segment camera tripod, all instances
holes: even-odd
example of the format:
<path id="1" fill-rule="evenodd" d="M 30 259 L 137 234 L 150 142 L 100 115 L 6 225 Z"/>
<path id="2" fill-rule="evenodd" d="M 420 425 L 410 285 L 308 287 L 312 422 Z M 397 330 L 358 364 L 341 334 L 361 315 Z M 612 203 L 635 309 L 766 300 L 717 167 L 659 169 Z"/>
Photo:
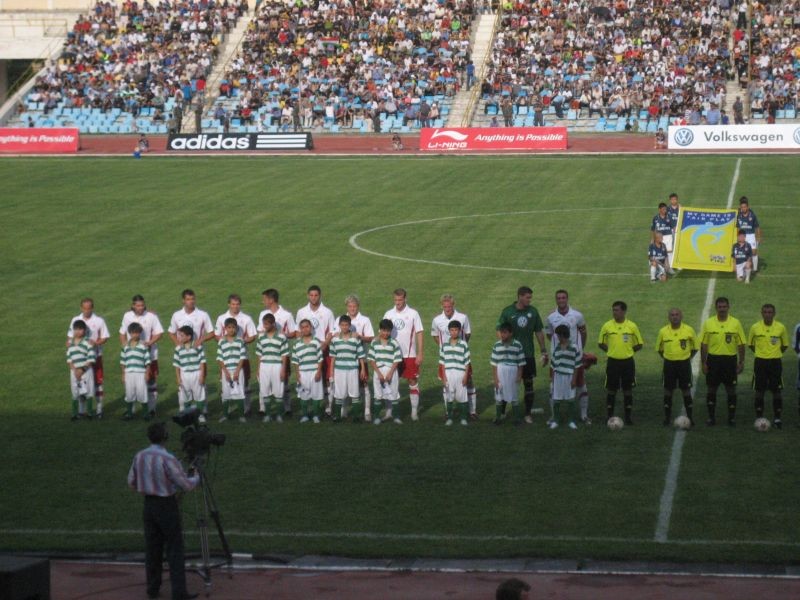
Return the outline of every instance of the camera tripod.
<path id="1" fill-rule="evenodd" d="M 202 578 L 204 582 L 206 596 L 210 595 L 211 579 L 211 569 L 227 566 L 229 579 L 233 577 L 233 558 L 220 519 L 220 514 L 213 493 L 211 484 L 206 475 L 203 457 L 198 456 L 192 460 L 191 465 L 197 472 L 199 476 L 199 487 L 202 494 L 202 507 L 198 510 L 197 525 L 200 535 L 201 564 L 194 569 Z M 209 540 L 209 516 L 215 525 L 222 547 L 223 558 L 218 562 L 212 562 Z"/>

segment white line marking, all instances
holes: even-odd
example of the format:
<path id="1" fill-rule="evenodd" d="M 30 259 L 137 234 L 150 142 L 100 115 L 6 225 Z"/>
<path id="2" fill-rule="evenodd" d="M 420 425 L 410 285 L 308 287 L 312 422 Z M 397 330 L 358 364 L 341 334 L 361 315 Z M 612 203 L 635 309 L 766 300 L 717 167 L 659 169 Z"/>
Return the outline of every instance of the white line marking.
<path id="1" fill-rule="evenodd" d="M 283 531 L 235 530 L 225 530 L 228 536 L 251 538 L 305 538 L 388 540 L 405 541 L 417 540 L 434 542 L 438 541 L 449 542 L 455 541 L 478 542 L 520 542 L 531 541 L 560 542 L 596 542 L 622 544 L 652 544 L 655 540 L 648 538 L 558 535 L 472 535 L 413 533 L 403 534 L 368 532 L 317 532 Z M 116 535 L 141 537 L 143 531 L 136 529 L 0 529 L 0 535 L 18 535 L 73 536 L 77 535 L 103 537 Z M 663 543 L 679 546 L 735 546 L 800 547 L 800 542 L 769 540 L 740 540 L 692 539 L 690 540 L 669 540 Z M 186 529 L 186 534 L 196 535 L 198 530 Z"/>
<path id="2" fill-rule="evenodd" d="M 497 271 L 531 273 L 554 275 L 594 276 L 615 277 L 635 277 L 639 278 L 649 276 L 648 273 L 592 272 L 572 272 L 530 269 L 464 264 L 391 255 L 371 250 L 360 245 L 357 241 L 359 237 L 387 229 L 408 226 L 453 220 L 508 216 L 554 213 L 611 211 L 651 209 L 653 207 L 611 207 L 601 208 L 593 207 L 581 208 L 547 209 L 523 211 L 516 211 L 467 215 L 457 215 L 403 222 L 379 226 L 355 233 L 349 239 L 350 245 L 356 250 L 379 257 L 409 262 L 463 268 Z"/>
<path id="3" fill-rule="evenodd" d="M 667 543 L 671 517 L 680 469 L 683 448 L 687 433 L 681 430 L 675 433 L 668 468 L 666 473 L 664 488 L 660 500 L 659 512 L 654 535 L 654 541 L 661 543 Z M 700 321 L 701 326 L 708 319 L 714 298 L 717 276 L 717 272 L 713 271 L 708 284 L 705 302 Z M 726 208 L 732 208 L 734 195 L 740 172 L 741 157 L 737 161 L 730 188 Z M 700 359 L 699 354 L 694 357 L 692 364 L 693 378 L 696 382 L 700 371 Z M 696 330 L 699 334 L 700 327 Z"/>

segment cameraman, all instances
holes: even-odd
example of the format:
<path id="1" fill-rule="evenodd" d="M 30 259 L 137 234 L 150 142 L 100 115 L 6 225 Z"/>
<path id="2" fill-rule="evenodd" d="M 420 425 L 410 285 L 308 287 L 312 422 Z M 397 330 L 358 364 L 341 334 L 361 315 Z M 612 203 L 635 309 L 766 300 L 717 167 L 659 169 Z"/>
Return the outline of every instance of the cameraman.
<path id="1" fill-rule="evenodd" d="M 128 474 L 128 484 L 130 488 L 144 495 L 144 507 L 143 516 L 146 547 L 146 565 L 147 593 L 149 598 L 158 598 L 161 583 L 163 557 L 165 546 L 169 568 L 173 600 L 196 598 L 198 594 L 188 594 L 186 587 L 181 520 L 176 493 L 193 489 L 199 484 L 199 475 L 187 476 L 178 460 L 163 447 L 169 436 L 164 422 L 150 424 L 146 432 L 152 445 L 136 454 Z"/>

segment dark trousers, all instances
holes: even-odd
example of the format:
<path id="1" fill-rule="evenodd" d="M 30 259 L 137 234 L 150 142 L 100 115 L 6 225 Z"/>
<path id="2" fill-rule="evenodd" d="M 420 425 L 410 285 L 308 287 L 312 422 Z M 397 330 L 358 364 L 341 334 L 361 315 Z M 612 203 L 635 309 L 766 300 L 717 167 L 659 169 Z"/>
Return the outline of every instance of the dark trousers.
<path id="1" fill-rule="evenodd" d="M 145 559 L 146 567 L 147 593 L 153 595 L 158 593 L 162 580 L 162 566 L 165 550 L 170 573 L 171 592 L 173 600 L 181 599 L 187 594 L 185 573 L 183 542 L 180 513 L 177 501 L 174 496 L 167 497 L 145 496 L 143 516 L 146 551 Z"/>

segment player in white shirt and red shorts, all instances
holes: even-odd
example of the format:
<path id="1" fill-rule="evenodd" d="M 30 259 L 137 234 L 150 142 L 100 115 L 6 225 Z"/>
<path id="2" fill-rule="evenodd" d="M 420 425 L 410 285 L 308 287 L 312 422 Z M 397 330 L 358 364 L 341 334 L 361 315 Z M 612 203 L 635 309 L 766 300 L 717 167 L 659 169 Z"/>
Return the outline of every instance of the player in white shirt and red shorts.
<path id="1" fill-rule="evenodd" d="M 110 336 L 105 320 L 93 312 L 94 304 L 92 298 L 83 298 L 80 303 L 81 313 L 71 319 L 67 335 L 67 347 L 71 345 L 73 336 L 72 329 L 73 323 L 78 320 L 82 320 L 86 325 L 87 330 L 85 337 L 95 349 L 96 359 L 93 367 L 94 373 L 95 396 L 97 401 L 96 412 L 96 418 L 101 419 L 103 415 L 103 407 L 104 391 L 103 384 L 104 378 L 102 352 L 102 348 Z"/>
<path id="2" fill-rule="evenodd" d="M 225 319 L 232 318 L 237 321 L 237 330 L 236 337 L 242 340 L 246 345 L 251 343 L 256 339 L 257 335 L 256 325 L 251 317 L 245 313 L 241 311 L 241 297 L 237 294 L 230 294 L 228 298 L 228 311 L 220 315 L 215 322 L 215 335 L 217 342 L 225 336 Z M 242 370 L 244 377 L 245 411 L 245 416 L 249 416 L 250 412 L 250 393 L 249 386 L 251 374 L 251 367 L 249 358 L 245 358 Z"/>
<path id="3" fill-rule="evenodd" d="M 202 347 L 206 341 L 215 340 L 215 331 L 209 315 L 207 312 L 196 307 L 196 296 L 194 291 L 190 289 L 184 289 L 181 293 L 183 308 L 172 315 L 168 333 L 175 346 L 181 345 L 176 334 L 181 327 L 188 326 L 192 328 L 194 335 L 193 342 L 196 347 Z M 207 363 L 202 363 L 203 380 L 207 375 Z"/>
<path id="4" fill-rule="evenodd" d="M 420 400 L 419 377 L 420 367 L 423 361 L 423 350 L 424 330 L 419 313 L 406 304 L 407 294 L 406 289 L 398 288 L 393 293 L 394 307 L 386 312 L 383 318 L 391 320 L 394 326 L 392 336 L 399 344 L 403 359 L 400 371 L 400 376 L 408 381 L 411 409 L 411 419 L 416 422 L 419 418 L 418 413 Z"/>
<path id="5" fill-rule="evenodd" d="M 468 316 L 456 310 L 454 296 L 450 294 L 443 294 L 440 299 L 443 312 L 433 319 L 431 329 L 431 336 L 436 340 L 439 348 L 450 339 L 449 323 L 454 320 L 461 324 L 461 339 L 468 343 L 471 335 L 471 328 Z M 472 378 L 472 366 L 471 363 L 468 367 L 468 382 L 466 387 L 468 398 L 470 419 L 477 420 L 476 397 L 476 390 Z M 444 381 L 444 372 L 443 365 L 439 364 L 438 377 L 440 381 Z M 447 403 L 447 390 L 443 388 L 443 398 Z"/>
<path id="6" fill-rule="evenodd" d="M 259 315 L 258 324 L 258 333 L 263 333 L 263 319 L 266 314 L 272 314 L 275 319 L 276 329 L 290 341 L 298 335 L 298 328 L 295 320 L 291 312 L 283 308 L 279 303 L 279 290 L 272 288 L 268 288 L 262 292 L 262 298 L 265 308 Z M 284 382 L 284 393 L 283 397 L 284 409 L 284 416 L 290 417 L 292 414 L 290 388 L 289 382 L 291 371 L 291 361 L 286 370 L 286 376 Z"/>
<path id="7" fill-rule="evenodd" d="M 136 322 L 142 327 L 141 341 L 150 351 L 150 368 L 148 372 L 149 378 L 147 382 L 147 399 L 148 413 L 150 417 L 155 416 L 158 397 L 157 380 L 159 372 L 158 359 L 158 348 L 157 343 L 162 336 L 164 331 L 157 314 L 147 309 L 145 299 L 140 295 L 135 295 L 132 299 L 131 310 L 127 311 L 123 316 L 119 332 L 120 345 L 124 347 L 129 341 L 128 328 L 130 324 Z"/>
<path id="8" fill-rule="evenodd" d="M 345 299 L 346 314 L 350 317 L 351 321 L 350 331 L 356 334 L 358 338 L 362 343 L 365 355 L 368 353 L 370 344 L 375 336 L 374 330 L 370 318 L 360 313 L 360 298 L 355 294 L 350 294 Z M 365 421 L 371 420 L 371 397 L 369 373 L 369 367 L 367 363 L 366 370 L 366 378 L 362 381 L 360 386 L 363 397 L 365 414 L 364 415 Z"/>
<path id="9" fill-rule="evenodd" d="M 321 302 L 321 287 L 312 284 L 307 291 L 308 304 L 297 311 L 296 318 L 298 323 L 304 319 L 308 319 L 312 326 L 312 335 L 319 341 L 323 355 L 323 382 L 329 382 L 330 368 L 329 342 L 337 326 L 335 317 L 332 311 Z M 330 416 L 332 412 L 332 396 L 329 385 L 324 385 L 326 399 L 325 406 L 325 413 Z"/>

